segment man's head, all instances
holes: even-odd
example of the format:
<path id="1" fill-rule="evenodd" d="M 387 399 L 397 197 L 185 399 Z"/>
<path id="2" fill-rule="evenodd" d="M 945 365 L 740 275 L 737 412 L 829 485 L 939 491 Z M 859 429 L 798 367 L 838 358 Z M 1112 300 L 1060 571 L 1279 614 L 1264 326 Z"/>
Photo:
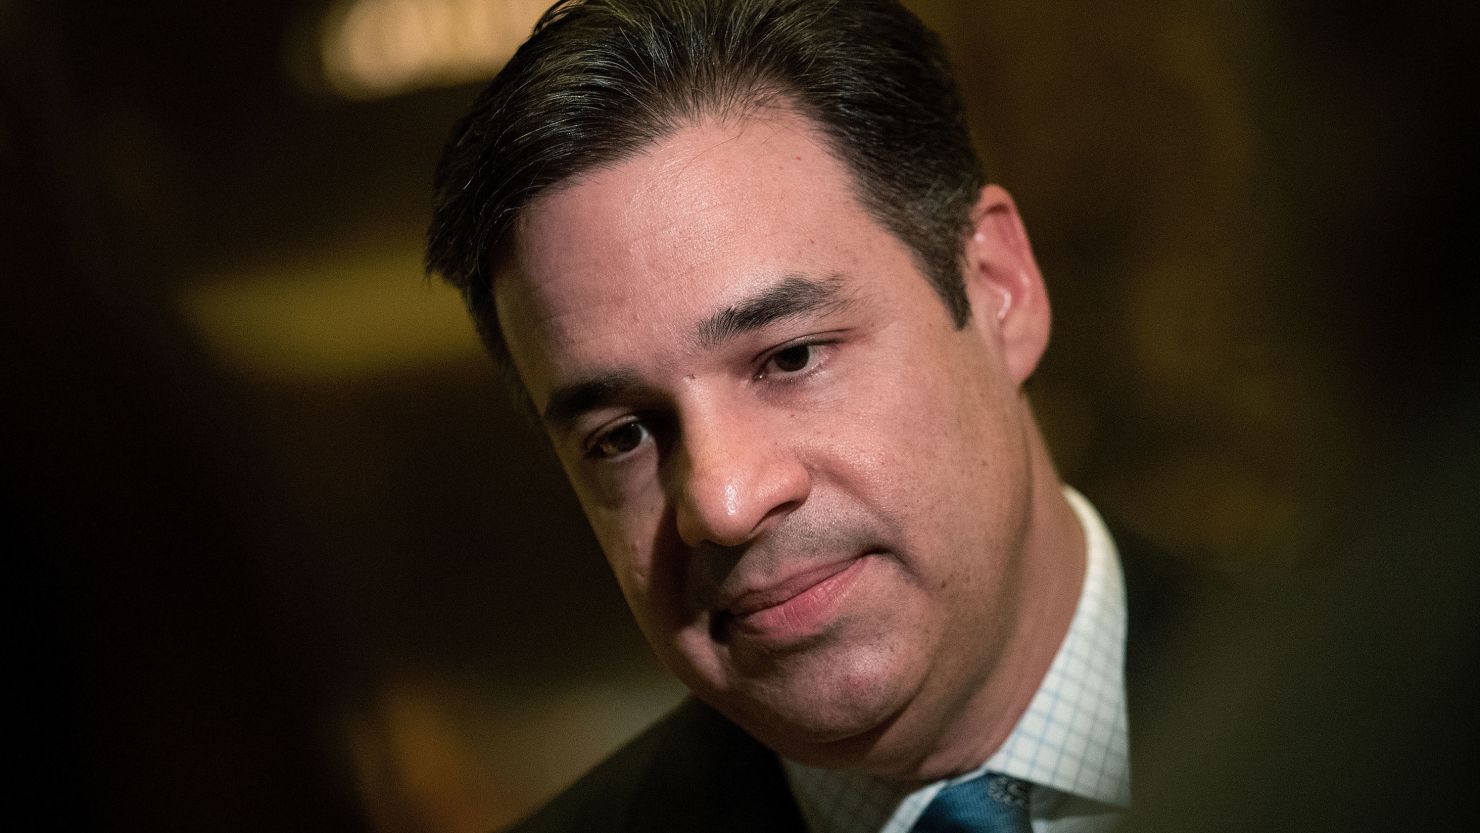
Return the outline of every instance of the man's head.
<path id="1" fill-rule="evenodd" d="M 1059 553 L 1076 532 L 1021 389 L 1047 343 L 1049 309 L 1024 230 L 1006 192 L 981 183 L 938 43 L 893 4 L 870 2 L 612 2 L 559 7 L 463 123 L 441 171 L 431 261 L 463 286 L 485 335 L 506 354 L 542 421 L 642 629 L 660 656 L 694 691 L 779 752 L 802 760 L 912 778 L 957 770 L 984 760 L 1026 705 L 1073 607 L 1077 573 Z M 561 144 L 566 161 L 545 159 L 532 144 Z M 514 162 L 507 145 L 530 144 Z"/>
<path id="2" fill-rule="evenodd" d="M 428 240 L 428 266 L 460 289 L 492 354 L 507 359 L 492 303 L 493 276 L 509 255 L 508 236 L 525 206 L 555 185 L 626 158 L 677 127 L 705 116 L 737 116 L 766 105 L 785 104 L 815 122 L 834 154 L 845 162 L 863 205 L 909 247 L 960 325 L 969 313 L 959 279 L 959 255 L 969 211 L 985 181 L 944 51 L 935 35 L 893 0 L 560 0 L 454 130 L 436 176 L 434 217 Z"/>

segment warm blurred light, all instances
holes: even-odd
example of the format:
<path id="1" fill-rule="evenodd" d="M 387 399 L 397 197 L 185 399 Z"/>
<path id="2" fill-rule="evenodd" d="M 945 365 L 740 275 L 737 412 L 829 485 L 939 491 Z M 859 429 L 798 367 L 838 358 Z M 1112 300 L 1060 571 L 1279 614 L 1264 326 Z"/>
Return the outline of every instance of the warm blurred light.
<path id="1" fill-rule="evenodd" d="M 367 704 L 344 715 L 344 735 L 372 828 L 383 833 L 478 833 L 505 828 L 541 805 L 647 725 L 678 704 L 687 693 L 677 681 L 649 666 L 628 673 L 585 680 L 579 683 L 508 686 L 484 680 L 460 680 L 413 669 L 399 670 Z"/>
<path id="2" fill-rule="evenodd" d="M 340 0 L 326 17 L 319 46 L 324 79 L 338 94 L 359 99 L 378 98 L 427 87 L 446 86 L 490 78 L 525 39 L 551 0 Z"/>
<path id="3" fill-rule="evenodd" d="M 394 372 L 475 356 L 479 349 L 473 328 L 454 289 L 422 278 L 419 249 L 410 243 L 403 248 L 352 249 L 319 253 L 297 260 L 266 262 L 210 278 L 184 291 L 180 306 L 214 358 L 225 366 L 257 378 L 313 382 Z"/>

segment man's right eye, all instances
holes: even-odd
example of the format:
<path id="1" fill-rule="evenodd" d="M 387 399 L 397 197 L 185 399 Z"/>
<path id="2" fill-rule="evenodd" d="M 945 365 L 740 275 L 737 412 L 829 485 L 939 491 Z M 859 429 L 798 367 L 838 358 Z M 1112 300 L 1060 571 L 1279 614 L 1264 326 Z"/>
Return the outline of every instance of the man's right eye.
<path id="1" fill-rule="evenodd" d="M 586 456 L 593 459 L 604 460 L 611 460 L 629 453 L 636 449 L 648 435 L 648 429 L 637 419 L 629 419 L 608 430 L 598 434 L 588 444 Z"/>

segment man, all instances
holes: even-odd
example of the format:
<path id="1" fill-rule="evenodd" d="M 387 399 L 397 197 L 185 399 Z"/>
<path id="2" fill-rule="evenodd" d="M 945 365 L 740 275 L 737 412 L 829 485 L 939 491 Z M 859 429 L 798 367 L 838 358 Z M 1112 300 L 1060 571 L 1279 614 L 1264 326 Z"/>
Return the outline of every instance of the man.
<path id="1" fill-rule="evenodd" d="M 646 638 L 697 698 L 598 769 L 530 822 L 529 830 L 1027 830 L 1103 830 L 1130 801 L 1123 665 L 1126 611 L 1116 548 L 1091 506 L 1060 483 L 1023 391 L 1049 340 L 1049 302 L 1019 214 L 1005 190 L 985 183 L 941 44 L 911 14 L 885 0 L 593 0 L 558 3 L 455 130 L 439 169 L 428 265 L 461 289 L 485 341 L 516 382 L 551 441 Z"/>

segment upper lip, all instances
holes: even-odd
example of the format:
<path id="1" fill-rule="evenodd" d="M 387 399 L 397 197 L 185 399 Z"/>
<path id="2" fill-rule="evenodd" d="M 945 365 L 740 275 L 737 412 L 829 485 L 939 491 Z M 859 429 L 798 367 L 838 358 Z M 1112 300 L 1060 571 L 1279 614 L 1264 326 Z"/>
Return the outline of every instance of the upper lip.
<path id="1" fill-rule="evenodd" d="M 733 594 L 727 594 L 718 609 L 735 616 L 742 616 L 781 604 L 846 569 L 856 559 L 847 558 L 804 570 L 780 580 L 741 590 Z"/>

